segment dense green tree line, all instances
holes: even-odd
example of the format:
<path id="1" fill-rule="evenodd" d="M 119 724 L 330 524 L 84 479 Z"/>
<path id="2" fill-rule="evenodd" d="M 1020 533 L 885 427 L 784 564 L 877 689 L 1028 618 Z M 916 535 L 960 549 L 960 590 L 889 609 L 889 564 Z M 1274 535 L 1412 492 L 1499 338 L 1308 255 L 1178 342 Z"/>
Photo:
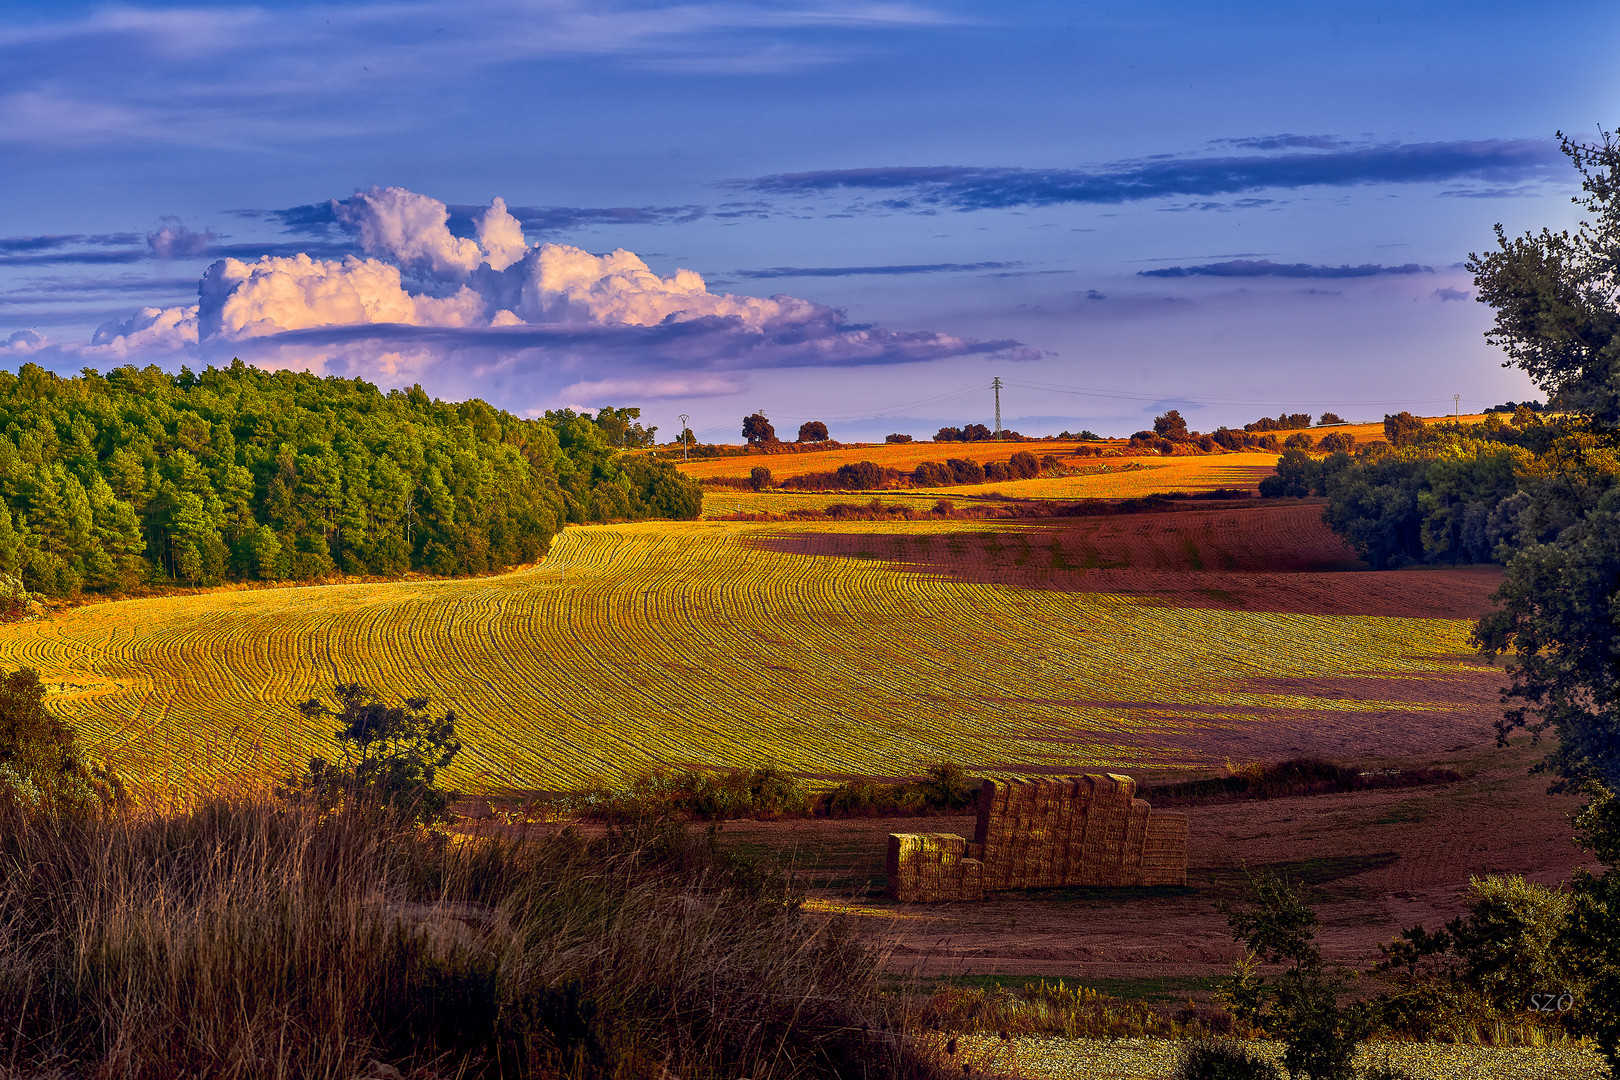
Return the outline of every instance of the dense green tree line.
<path id="1" fill-rule="evenodd" d="M 1509 421 L 1494 413 L 1478 424 L 1423 425 L 1397 415 L 1386 419 L 1387 441 L 1317 459 L 1296 449 L 1283 453 L 1274 476 L 1261 483 L 1262 496 L 1327 496 L 1324 521 L 1375 567 L 1387 568 L 1418 563 L 1471 563 L 1507 560 L 1525 543 L 1550 540 L 1595 504 L 1601 493 L 1620 481 L 1620 464 L 1613 447 L 1580 416 L 1545 417 L 1522 409 Z"/>
<path id="2" fill-rule="evenodd" d="M 477 400 L 455 403 L 432 400 L 418 387 L 385 393 L 362 381 L 252 368 L 239 362 L 198 374 L 127 367 L 63 378 L 30 364 L 0 378 L 0 569 L 40 593 L 125 592 L 154 583 L 212 584 L 230 580 L 310 580 L 333 574 L 482 573 L 534 560 L 565 523 L 698 515 L 702 493 L 668 464 L 619 452 L 646 438 L 634 409 L 602 409 L 596 418 L 565 411 L 528 421 Z"/>

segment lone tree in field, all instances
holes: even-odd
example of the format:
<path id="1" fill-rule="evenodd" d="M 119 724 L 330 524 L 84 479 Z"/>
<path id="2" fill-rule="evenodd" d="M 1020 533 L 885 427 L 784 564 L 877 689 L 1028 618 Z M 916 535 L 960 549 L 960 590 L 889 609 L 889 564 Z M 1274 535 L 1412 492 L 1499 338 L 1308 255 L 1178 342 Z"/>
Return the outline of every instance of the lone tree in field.
<path id="1" fill-rule="evenodd" d="M 820 421 L 809 421 L 800 426 L 796 442 L 800 443 L 813 442 L 823 442 L 828 440 L 830 436 L 826 424 Z"/>
<path id="2" fill-rule="evenodd" d="M 404 822 L 431 824 L 445 821 L 451 793 L 436 786 L 437 771 L 450 763 L 463 747 L 456 734 L 453 710 L 435 718 L 427 712 L 427 697 L 406 698 L 403 707 L 385 705 L 375 693 L 359 683 L 338 684 L 333 688 L 336 710 L 315 698 L 299 704 L 298 711 L 307 718 L 334 717 L 340 725 L 335 734 L 344 754 L 341 762 L 329 762 L 321 757 L 311 758 L 305 775 L 292 786 L 310 792 L 320 806 L 380 810 Z"/>
<path id="3" fill-rule="evenodd" d="M 750 445 L 758 445 L 775 442 L 776 438 L 774 427 L 760 411 L 743 418 L 742 435 Z"/>
<path id="4" fill-rule="evenodd" d="M 1157 435 L 1175 441 L 1185 441 L 1190 437 L 1187 425 L 1179 410 L 1172 409 L 1154 419 L 1154 430 Z"/>

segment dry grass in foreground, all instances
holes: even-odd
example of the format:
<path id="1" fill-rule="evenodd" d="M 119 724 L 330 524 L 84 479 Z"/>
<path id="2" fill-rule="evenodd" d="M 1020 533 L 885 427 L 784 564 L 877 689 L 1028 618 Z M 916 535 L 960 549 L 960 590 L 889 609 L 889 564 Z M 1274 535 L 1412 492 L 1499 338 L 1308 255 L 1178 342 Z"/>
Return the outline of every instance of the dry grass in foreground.
<path id="1" fill-rule="evenodd" d="M 374 817 L 355 813 L 327 818 L 265 799 L 228 797 L 179 812 L 68 817 L 0 811 L 0 1059 L 19 1075 L 70 1077 L 347 1077 L 390 1075 L 377 1061 L 422 1077 L 927 1077 L 942 1075 L 897 1027 L 874 986 L 875 959 L 839 921 L 802 913 L 784 878 L 733 858 L 665 823 L 586 842 L 576 835 L 451 837 L 392 832 Z"/>

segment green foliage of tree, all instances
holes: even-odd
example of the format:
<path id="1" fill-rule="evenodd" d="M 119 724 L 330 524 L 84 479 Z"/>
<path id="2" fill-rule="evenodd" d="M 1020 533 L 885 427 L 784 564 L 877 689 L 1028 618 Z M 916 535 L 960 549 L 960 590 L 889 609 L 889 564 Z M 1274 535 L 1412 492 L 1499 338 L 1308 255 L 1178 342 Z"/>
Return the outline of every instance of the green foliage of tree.
<path id="1" fill-rule="evenodd" d="M 1357 1043 L 1368 1034 L 1370 1026 L 1366 1009 L 1359 1005 L 1340 1006 L 1339 999 L 1345 988 L 1345 976 L 1325 962 L 1315 936 L 1320 924 L 1301 890 L 1273 874 L 1250 874 L 1244 903 L 1238 906 L 1224 903 L 1217 905 L 1227 915 L 1234 941 L 1245 943 L 1252 957 L 1271 965 L 1288 964 L 1288 968 L 1271 980 L 1260 976 L 1253 962 L 1240 964 L 1228 986 L 1228 999 L 1246 1006 L 1255 1021 L 1284 1040 L 1284 1065 L 1291 1077 L 1307 1077 L 1311 1080 L 1354 1080 L 1353 1059 Z"/>
<path id="2" fill-rule="evenodd" d="M 796 441 L 801 443 L 826 441 L 830 438 L 825 422 L 815 421 L 809 421 L 800 426 Z"/>
<path id="3" fill-rule="evenodd" d="M 759 445 L 776 442 L 775 430 L 763 413 L 756 412 L 744 418 L 742 432 L 744 439 L 751 445 Z"/>
<path id="4" fill-rule="evenodd" d="M 1332 411 L 1327 411 L 1322 413 L 1317 421 L 1317 426 L 1341 425 L 1347 423 L 1342 417 Z"/>
<path id="5" fill-rule="evenodd" d="M 60 812 L 85 812 L 119 801 L 123 793 L 121 782 L 112 771 L 88 765 L 71 726 L 45 708 L 46 689 L 33 668 L 23 667 L 0 676 L 0 805 Z"/>
<path id="6" fill-rule="evenodd" d="M 882 466 L 870 461 L 861 461 L 840 466 L 834 473 L 834 483 L 838 488 L 846 490 L 871 490 L 880 487 L 885 477 L 885 471 Z"/>
<path id="7" fill-rule="evenodd" d="M 1515 703 L 1497 724 L 1500 739 L 1524 727 L 1537 736 L 1551 728 L 1559 737 L 1546 763 L 1562 777 L 1562 785 L 1576 787 L 1596 779 L 1612 789 L 1620 788 L 1620 627 L 1616 626 L 1615 606 L 1620 597 L 1620 488 L 1605 493 L 1594 510 L 1546 543 L 1530 542 L 1513 557 L 1496 597 L 1498 608 L 1481 619 L 1475 630 L 1475 643 L 1492 655 L 1512 654 L 1507 669 L 1511 682 L 1504 699 Z"/>
<path id="8" fill-rule="evenodd" d="M 1522 369 L 1549 397 L 1549 406 L 1588 415 L 1599 428 L 1612 431 L 1620 426 L 1620 383 L 1614 376 L 1620 368 L 1620 146 L 1605 132 L 1596 144 L 1580 144 L 1559 133 L 1561 148 L 1582 177 L 1582 194 L 1572 200 L 1591 216 L 1573 230 L 1548 231 L 1509 239 L 1501 225 L 1496 226 L 1497 250 L 1469 257 L 1467 267 L 1473 272 L 1481 301 L 1492 306 L 1496 320 L 1486 339 L 1506 351 L 1505 365 Z"/>
<path id="9" fill-rule="evenodd" d="M 1311 416 L 1306 413 L 1282 413 L 1276 419 L 1264 417 L 1243 427 L 1246 432 L 1267 432 L 1307 428 L 1311 426 Z"/>
<path id="10" fill-rule="evenodd" d="M 1315 445 L 1315 438 L 1306 431 L 1297 431 L 1286 437 L 1283 443 L 1284 449 L 1295 449 L 1309 452 Z"/>
<path id="11" fill-rule="evenodd" d="M 234 580 L 305 580 L 333 574 L 481 573 L 531 561 L 544 553 L 556 531 L 569 522 L 697 514 L 702 492 L 670 465 L 619 452 L 651 443 L 655 429 L 640 427 L 638 409 L 603 408 L 592 418 L 564 410 L 526 421 L 478 401 L 451 403 L 432 400 L 418 387 L 385 394 L 367 383 L 287 371 L 266 372 L 235 362 L 230 367 L 171 375 L 151 366 L 61 378 L 31 364 L 0 378 L 0 572 L 19 574 L 30 591 L 67 596 L 83 589 L 116 594 L 161 581 L 205 585 Z"/>
<path id="12" fill-rule="evenodd" d="M 406 698 L 403 707 L 386 705 L 374 692 L 359 683 L 338 683 L 334 688 L 335 710 L 317 698 L 302 702 L 297 709 L 307 719 L 332 718 L 340 723 L 334 734 L 342 750 L 342 762 L 331 762 L 320 756 L 311 758 L 303 776 L 295 778 L 289 788 L 310 794 L 321 807 L 381 812 L 402 823 L 436 824 L 447 820 L 449 799 L 455 794 L 437 786 L 437 771 L 449 765 L 462 748 L 455 729 L 456 714 L 450 710 L 437 717 L 429 714 L 427 697 Z"/>
<path id="13" fill-rule="evenodd" d="M 1406 410 L 1396 414 L 1386 414 L 1383 421 L 1383 427 L 1386 441 L 1396 448 L 1404 448 L 1423 440 L 1425 427 L 1421 419 Z"/>
<path id="14" fill-rule="evenodd" d="M 1322 463 L 1314 459 L 1302 449 L 1286 449 L 1279 459 L 1273 475 L 1262 479 L 1259 485 L 1259 492 L 1262 497 L 1305 497 L 1321 491 L 1323 470 Z"/>
<path id="15" fill-rule="evenodd" d="M 1576 1007 L 1577 1029 L 1592 1037 L 1608 1066 L 1610 1077 L 1620 1080 L 1620 870 L 1612 864 L 1599 876 L 1578 868 L 1573 877 L 1573 902 L 1569 920 L 1560 943 L 1578 962 L 1585 986 Z"/>
<path id="16" fill-rule="evenodd" d="M 1341 452 L 1349 452 L 1355 449 L 1355 437 L 1347 432 L 1334 431 L 1323 436 L 1317 445 L 1318 449 L 1326 453 Z"/>
<path id="17" fill-rule="evenodd" d="M 1533 447 L 1547 447 L 1564 436 L 1550 436 L 1546 430 L 1515 429 L 1494 418 L 1482 424 L 1420 426 L 1417 441 L 1407 439 L 1399 450 L 1387 443 L 1372 443 L 1351 454 L 1339 449 L 1321 461 L 1319 478 L 1304 460 L 1283 458 L 1274 477 L 1262 481 L 1261 494 L 1297 494 L 1305 486 L 1329 499 L 1323 520 L 1377 569 L 1427 562 L 1431 564 L 1483 562 L 1504 559 L 1523 531 L 1540 532 L 1543 520 L 1570 521 L 1568 482 L 1572 474 L 1552 466 L 1553 459 Z"/>
<path id="18" fill-rule="evenodd" d="M 1154 421 L 1154 432 L 1161 437 L 1175 441 L 1184 441 L 1190 437 L 1186 422 L 1178 410 L 1172 409 L 1156 417 Z"/>

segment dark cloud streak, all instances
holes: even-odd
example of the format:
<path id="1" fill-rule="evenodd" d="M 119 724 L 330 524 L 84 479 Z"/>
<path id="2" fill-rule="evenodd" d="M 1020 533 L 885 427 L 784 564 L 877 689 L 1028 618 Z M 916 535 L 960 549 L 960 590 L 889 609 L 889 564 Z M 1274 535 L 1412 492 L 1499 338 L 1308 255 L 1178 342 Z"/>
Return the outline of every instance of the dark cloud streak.
<path id="1" fill-rule="evenodd" d="M 1518 182 L 1541 177 L 1563 161 L 1555 144 L 1545 140 L 1520 139 L 1386 145 L 1275 154 L 1137 160 L 1094 171 L 1081 170 L 951 166 L 862 168 L 772 175 L 729 183 L 732 188 L 777 196 L 810 196 L 842 191 L 895 192 L 897 197 L 876 204 L 879 209 L 917 212 L 974 210 L 1067 204 L 1112 204 L 1174 196 L 1211 196 L 1266 189 L 1451 181 L 1463 179 Z"/>
<path id="2" fill-rule="evenodd" d="M 517 218 L 526 231 L 551 232 L 600 225 L 613 226 L 679 224 L 694 222 L 710 215 L 707 207 L 695 205 L 677 206 L 603 207 L 537 206 L 508 206 L 508 212 Z M 346 232 L 346 228 L 338 217 L 338 208 L 347 202 L 333 199 L 325 202 L 271 210 L 251 209 L 232 211 L 236 216 L 274 223 L 288 233 L 322 239 Z M 449 228 L 458 236 L 472 236 L 474 216 L 484 210 L 484 206 L 449 204 Z"/>
<path id="3" fill-rule="evenodd" d="M 1307 264 L 1280 264 L 1262 260 L 1236 260 L 1192 266 L 1175 266 L 1138 271 L 1138 276 L 1161 278 L 1182 278 L 1196 276 L 1231 278 L 1277 277 L 1290 278 L 1319 278 L 1334 279 L 1431 273 L 1433 268 L 1414 263 L 1392 266 L 1373 264 L 1331 266 Z"/>
<path id="4" fill-rule="evenodd" d="M 738 277 L 750 279 L 763 279 L 797 277 L 831 277 L 871 275 L 888 276 L 993 271 L 1021 267 L 1024 263 L 990 261 L 973 263 L 904 264 L 890 265 L 833 267 L 778 267 L 733 271 Z"/>

